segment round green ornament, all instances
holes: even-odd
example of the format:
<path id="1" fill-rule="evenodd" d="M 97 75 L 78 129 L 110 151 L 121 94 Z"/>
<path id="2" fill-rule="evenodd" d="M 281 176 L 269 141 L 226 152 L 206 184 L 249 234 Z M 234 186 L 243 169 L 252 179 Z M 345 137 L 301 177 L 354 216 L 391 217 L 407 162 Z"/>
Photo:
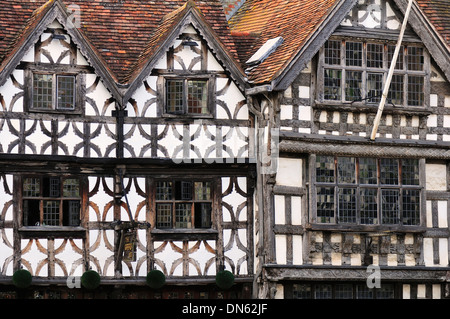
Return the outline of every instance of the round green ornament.
<path id="1" fill-rule="evenodd" d="M 159 270 L 151 270 L 147 275 L 146 279 L 147 285 L 154 289 L 158 289 L 164 286 L 166 279 L 164 273 Z"/>
<path id="2" fill-rule="evenodd" d="M 81 278 L 81 282 L 82 286 L 90 290 L 97 289 L 100 284 L 101 279 L 99 274 L 95 271 L 93 270 L 89 270 L 85 272 L 84 273 Z"/>
<path id="3" fill-rule="evenodd" d="M 29 271 L 24 269 L 19 269 L 21 270 L 18 270 L 14 273 L 12 278 L 13 282 L 14 285 L 19 288 L 28 288 L 31 284 L 32 280 L 32 276 L 30 272 Z"/>
<path id="4" fill-rule="evenodd" d="M 230 271 L 224 270 L 223 271 L 219 271 L 216 276 L 216 283 L 218 287 L 225 290 L 230 288 L 233 286 L 234 282 L 234 276 Z"/>

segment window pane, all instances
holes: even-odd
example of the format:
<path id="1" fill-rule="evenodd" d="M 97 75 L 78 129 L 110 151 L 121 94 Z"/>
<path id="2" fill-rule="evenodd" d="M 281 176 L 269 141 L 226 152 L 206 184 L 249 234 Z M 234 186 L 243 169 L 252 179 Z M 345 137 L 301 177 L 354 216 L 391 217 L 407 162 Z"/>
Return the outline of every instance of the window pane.
<path id="1" fill-rule="evenodd" d="M 383 284 L 380 289 L 376 289 L 376 298 L 379 299 L 394 299 L 394 285 L 387 284 Z"/>
<path id="2" fill-rule="evenodd" d="M 376 159 L 370 158 L 360 158 L 359 161 L 359 174 L 360 184 L 377 184 L 377 163 Z"/>
<path id="3" fill-rule="evenodd" d="M 33 108 L 52 109 L 52 96 L 53 76 L 48 74 L 33 74 Z"/>
<path id="4" fill-rule="evenodd" d="M 330 40 L 325 43 L 324 50 L 325 60 L 325 64 L 334 65 L 340 65 L 341 63 L 341 41 Z"/>
<path id="5" fill-rule="evenodd" d="M 383 224 L 397 224 L 399 221 L 399 190 L 388 190 L 385 189 L 381 190 L 382 210 L 382 220 Z"/>
<path id="6" fill-rule="evenodd" d="M 423 71 L 424 61 L 424 55 L 423 48 L 415 47 L 410 45 L 407 49 L 407 62 L 408 70 L 415 71 Z"/>
<path id="7" fill-rule="evenodd" d="M 353 286 L 350 284 L 337 284 L 335 287 L 335 299 L 353 299 Z"/>
<path id="8" fill-rule="evenodd" d="M 293 299 L 311 299 L 312 295 L 311 290 L 311 285 L 307 284 L 294 284 L 293 287 Z"/>
<path id="9" fill-rule="evenodd" d="M 404 81 L 404 76 L 402 75 L 393 75 L 390 86 L 388 94 L 388 99 L 392 104 L 397 105 L 403 105 L 403 101 Z"/>
<path id="10" fill-rule="evenodd" d="M 210 182 L 196 182 L 194 183 L 195 191 L 195 200 L 210 200 L 211 198 L 211 187 Z"/>
<path id="11" fill-rule="evenodd" d="M 212 207 L 211 203 L 196 203 L 194 204 L 195 214 L 195 227 L 198 228 L 210 228 L 211 226 L 211 217 Z"/>
<path id="12" fill-rule="evenodd" d="M 167 80 L 166 87 L 166 111 L 169 113 L 180 113 L 184 112 L 183 107 L 183 80 Z"/>
<path id="13" fill-rule="evenodd" d="M 43 197 L 60 197 L 61 195 L 61 189 L 60 178 L 58 177 L 45 177 L 41 180 L 43 181 L 42 194 Z"/>
<path id="14" fill-rule="evenodd" d="M 323 284 L 319 285 L 316 285 L 315 288 L 315 299 L 331 299 L 332 297 L 332 286 L 330 285 Z"/>
<path id="15" fill-rule="evenodd" d="M 188 181 L 176 181 L 175 184 L 175 199 L 178 200 L 192 200 L 193 196 L 193 183 Z"/>
<path id="16" fill-rule="evenodd" d="M 347 71 L 346 73 L 345 86 L 345 99 L 348 101 L 361 100 L 362 98 L 361 88 L 362 86 L 362 72 L 354 71 Z"/>
<path id="17" fill-rule="evenodd" d="M 59 209 L 60 201 L 44 201 L 43 221 L 44 225 L 55 226 L 59 226 Z"/>
<path id="18" fill-rule="evenodd" d="M 396 159 L 381 159 L 380 164 L 380 183 L 384 185 L 398 185 L 399 181 L 398 180 L 398 160 Z"/>
<path id="19" fill-rule="evenodd" d="M 190 228 L 192 227 L 191 218 L 191 214 L 192 204 L 178 203 L 177 203 L 175 207 L 175 228 Z"/>
<path id="20" fill-rule="evenodd" d="M 324 72 L 324 99 L 327 100 L 341 100 L 341 86 L 342 72 L 341 70 L 325 69 Z"/>
<path id="21" fill-rule="evenodd" d="M 164 181 L 165 182 L 157 182 L 156 189 L 156 200 L 171 200 L 172 198 L 172 182 L 168 182 Z"/>
<path id="22" fill-rule="evenodd" d="M 424 100 L 424 77 L 422 76 L 408 76 L 408 105 L 413 106 L 423 106 Z"/>
<path id="23" fill-rule="evenodd" d="M 29 199 L 31 200 L 24 200 L 23 203 L 23 225 L 26 226 L 36 226 L 39 224 L 40 220 L 40 200 L 33 199 L 33 200 Z"/>
<path id="24" fill-rule="evenodd" d="M 380 68 L 384 67 L 383 66 L 383 46 L 382 44 L 378 44 L 368 43 L 367 46 L 367 67 Z"/>
<path id="25" fill-rule="evenodd" d="M 38 197 L 40 194 L 40 179 L 38 178 L 25 178 L 24 182 L 23 183 L 23 196 L 26 197 Z"/>
<path id="26" fill-rule="evenodd" d="M 75 109 L 75 76 L 57 76 L 57 96 L 58 104 L 56 108 L 66 110 L 71 110 Z"/>
<path id="27" fill-rule="evenodd" d="M 361 224 L 378 224 L 378 217 L 377 219 L 378 213 L 377 211 L 378 203 L 377 197 L 378 193 L 378 189 L 374 189 L 360 188 L 360 212 Z"/>
<path id="28" fill-rule="evenodd" d="M 402 213 L 403 221 L 402 221 L 404 225 L 420 225 L 420 190 L 403 190 L 402 195 Z"/>
<path id="29" fill-rule="evenodd" d="M 171 228 L 172 226 L 172 204 L 168 203 L 159 203 L 156 205 L 157 221 L 157 228 Z"/>
<path id="30" fill-rule="evenodd" d="M 207 81 L 195 80 L 187 80 L 188 86 L 188 96 L 187 100 L 188 104 L 188 113 L 197 114 L 207 114 L 209 113 L 207 105 L 207 92 L 208 94 L 207 85 Z"/>
<path id="31" fill-rule="evenodd" d="M 346 65 L 349 66 L 362 66 L 362 43 L 358 42 L 346 42 Z"/>
<path id="32" fill-rule="evenodd" d="M 357 285 L 356 288 L 356 298 L 359 299 L 373 299 L 373 289 L 370 289 L 366 286 L 368 285 Z"/>
<path id="33" fill-rule="evenodd" d="M 63 197 L 79 197 L 80 195 L 79 179 L 65 179 L 63 182 Z"/>
<path id="34" fill-rule="evenodd" d="M 330 156 L 317 156 L 316 159 L 316 181 L 318 182 L 329 183 L 333 183 L 334 181 L 334 172 L 335 170 L 334 157 Z"/>
<path id="35" fill-rule="evenodd" d="M 80 201 L 70 200 L 64 200 L 63 203 L 63 226 L 79 226 L 80 224 Z"/>
<path id="36" fill-rule="evenodd" d="M 377 103 L 381 101 L 381 98 L 383 90 L 383 74 L 377 73 L 368 73 L 367 76 L 367 94 L 368 102 L 373 103 Z"/>
<path id="37" fill-rule="evenodd" d="M 351 157 L 338 157 L 337 160 L 338 182 L 339 183 L 352 183 L 352 184 L 356 182 L 355 172 L 356 168 L 355 158 Z"/>
<path id="38" fill-rule="evenodd" d="M 419 161 L 416 159 L 402 159 L 402 184 L 405 185 L 419 185 Z"/>
<path id="39" fill-rule="evenodd" d="M 400 50 L 397 59 L 395 69 L 398 70 L 402 70 L 403 68 L 404 62 L 403 64 L 404 58 L 404 47 L 402 46 L 401 45 Z M 393 45 L 389 45 L 388 48 L 388 66 L 390 69 L 391 63 L 392 59 L 393 61 L 393 57 L 395 50 L 395 46 Z"/>
<path id="40" fill-rule="evenodd" d="M 356 223 L 356 189 L 352 188 L 339 188 L 338 192 L 338 198 L 339 208 L 338 213 L 339 219 L 339 223 Z"/>
<path id="41" fill-rule="evenodd" d="M 317 187 L 317 205 L 316 209 L 317 213 L 317 219 L 319 223 L 335 223 L 334 212 L 335 208 L 334 203 L 334 187 Z"/>

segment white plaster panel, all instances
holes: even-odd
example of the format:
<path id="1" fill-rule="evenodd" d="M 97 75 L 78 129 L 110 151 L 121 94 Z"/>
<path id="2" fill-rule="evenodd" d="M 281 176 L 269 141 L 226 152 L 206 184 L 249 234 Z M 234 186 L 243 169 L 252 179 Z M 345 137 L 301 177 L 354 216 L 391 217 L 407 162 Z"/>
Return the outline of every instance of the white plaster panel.
<path id="1" fill-rule="evenodd" d="M 292 105 L 281 105 L 280 110 L 280 119 L 283 120 L 289 119 L 288 120 L 293 118 L 292 114 Z"/>
<path id="2" fill-rule="evenodd" d="M 448 227 L 447 208 L 447 201 L 438 201 L 438 227 L 442 228 L 446 228 Z"/>
<path id="3" fill-rule="evenodd" d="M 302 204 L 301 202 L 302 198 L 298 196 L 292 196 L 291 199 L 291 219 L 292 225 L 301 225 L 302 221 L 302 212 L 301 207 L 302 209 Z"/>
<path id="4" fill-rule="evenodd" d="M 275 235 L 276 255 L 276 259 L 278 264 L 286 264 L 287 260 L 286 250 L 287 246 L 286 235 Z"/>
<path id="5" fill-rule="evenodd" d="M 278 161 L 278 170 L 276 178 L 276 184 L 279 185 L 291 186 L 300 187 L 302 186 L 302 159 L 281 158 L 281 156 Z"/>
<path id="6" fill-rule="evenodd" d="M 114 245 L 114 230 L 90 230 L 89 233 L 90 257 L 94 257 L 98 263 L 100 268 L 97 268 L 96 263 L 90 260 L 89 264 L 92 269 L 98 272 L 102 276 L 114 276 L 114 252 L 109 249 L 108 250 L 108 246 L 113 247 Z"/>
<path id="7" fill-rule="evenodd" d="M 303 263 L 303 251 L 302 236 L 298 235 L 293 235 L 292 239 L 293 251 L 293 264 L 296 265 L 302 265 Z"/>
<path id="8" fill-rule="evenodd" d="M 308 99 L 310 98 L 310 87 L 308 86 L 299 86 L 299 98 L 303 98 Z"/>
<path id="9" fill-rule="evenodd" d="M 428 190 L 432 190 L 445 191 L 447 187 L 446 182 L 446 165 L 444 164 L 428 164 L 427 162 L 426 167 L 426 189 Z"/>
<path id="10" fill-rule="evenodd" d="M 55 276 L 82 276 L 84 268 L 83 256 L 76 251 L 72 246 L 71 241 L 78 249 L 83 250 L 83 244 L 81 239 L 74 239 L 70 240 L 64 239 L 56 239 L 54 244 L 55 250 L 62 250 L 54 256 L 64 264 L 65 270 L 57 263 L 55 263 Z"/>
<path id="11" fill-rule="evenodd" d="M 299 119 L 302 120 L 307 121 L 311 121 L 311 107 L 309 106 L 299 106 Z"/>
<path id="12" fill-rule="evenodd" d="M 207 62 L 207 67 L 208 71 L 224 71 L 224 70 L 218 61 L 208 49 Z"/>
<path id="13" fill-rule="evenodd" d="M 275 224 L 279 224 L 283 225 L 286 223 L 285 218 L 285 196 L 281 195 L 276 195 L 274 196 L 275 208 Z"/>
<path id="14" fill-rule="evenodd" d="M 433 239 L 431 238 L 424 238 L 423 241 L 423 246 L 424 260 L 425 266 L 432 266 L 434 265 L 433 260 Z"/>
<path id="15" fill-rule="evenodd" d="M 39 263 L 43 262 L 47 257 L 47 246 L 48 244 L 47 239 L 21 239 L 22 261 L 25 265 L 27 261 L 30 265 L 31 269 L 26 269 L 30 271 L 33 276 L 42 277 L 48 277 L 48 268 L 46 263 L 42 268 L 38 269 Z M 42 247 L 43 253 L 39 248 Z M 38 247 L 37 241 L 40 243 Z M 25 248 L 27 248 L 25 253 Z"/>
<path id="16" fill-rule="evenodd" d="M 448 238 L 439 238 L 439 242 L 438 240 L 439 246 L 439 265 L 442 266 L 447 266 L 449 265 L 449 261 L 448 242 Z"/>
<path id="17" fill-rule="evenodd" d="M 12 261 L 13 261 L 12 257 L 14 252 L 13 249 L 13 229 L 6 228 L 1 231 L 2 236 L 2 240 L 0 240 L 0 273 L 3 273 L 8 276 L 13 276 L 13 265 Z"/>

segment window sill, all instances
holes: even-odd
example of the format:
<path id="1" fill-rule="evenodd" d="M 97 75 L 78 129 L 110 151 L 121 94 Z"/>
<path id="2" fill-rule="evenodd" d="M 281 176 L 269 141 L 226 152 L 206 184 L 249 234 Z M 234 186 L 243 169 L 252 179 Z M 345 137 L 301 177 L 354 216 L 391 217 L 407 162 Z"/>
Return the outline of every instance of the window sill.
<path id="1" fill-rule="evenodd" d="M 369 105 L 359 102 L 352 103 L 332 102 L 321 102 L 317 101 L 313 109 L 320 110 L 331 111 L 367 113 L 377 113 L 378 109 L 378 104 Z M 426 106 L 418 107 L 412 107 L 394 106 L 386 104 L 383 110 L 384 114 L 395 114 L 410 115 L 423 116 L 430 115 L 432 112 Z"/>
<path id="2" fill-rule="evenodd" d="M 153 229 L 150 234 L 157 240 L 216 240 L 218 237 L 218 231 L 210 228 L 211 229 Z"/>
<path id="3" fill-rule="evenodd" d="M 75 227 L 71 226 L 24 226 L 19 228 L 19 233 L 22 238 L 46 238 L 50 237 L 57 238 L 86 238 L 86 229 L 79 226 Z"/>
<path id="4" fill-rule="evenodd" d="M 215 117 L 211 114 L 199 114 L 183 113 L 177 114 L 167 113 L 163 113 L 162 116 L 163 118 L 170 119 L 212 119 Z"/>
<path id="5" fill-rule="evenodd" d="M 78 108 L 72 109 L 74 110 L 66 109 L 68 110 L 45 109 L 33 108 L 29 107 L 28 110 L 29 113 L 33 113 L 50 114 L 72 115 L 83 115 L 83 111 Z"/>
<path id="6" fill-rule="evenodd" d="M 305 228 L 305 229 L 313 231 L 334 231 L 343 232 L 366 233 L 370 236 L 371 235 L 388 235 L 394 233 L 423 233 L 426 231 L 426 227 L 422 226 L 415 226 L 393 225 L 365 225 L 343 224 L 308 223 Z"/>

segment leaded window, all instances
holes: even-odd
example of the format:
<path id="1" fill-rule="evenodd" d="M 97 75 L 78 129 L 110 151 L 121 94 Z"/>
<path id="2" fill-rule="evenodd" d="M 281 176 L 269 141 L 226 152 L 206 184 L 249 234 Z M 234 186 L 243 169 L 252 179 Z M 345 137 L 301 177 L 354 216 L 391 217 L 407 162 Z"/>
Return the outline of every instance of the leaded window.
<path id="1" fill-rule="evenodd" d="M 419 159 L 368 158 L 324 156 L 316 156 L 315 169 L 315 205 L 317 222 L 321 223 L 342 224 L 391 225 L 420 225 L 421 199 L 422 187 L 419 177 Z"/>
<path id="2" fill-rule="evenodd" d="M 285 286 L 289 297 L 293 299 L 395 299 L 395 284 L 382 284 L 380 288 L 368 288 L 367 283 L 341 283 L 337 284 L 325 283 L 297 283 Z"/>
<path id="3" fill-rule="evenodd" d="M 76 92 L 76 77 L 72 75 L 46 74 L 34 73 L 32 81 L 32 103 L 29 110 L 52 110 L 71 111 L 75 110 L 76 98 L 75 100 Z"/>
<path id="4" fill-rule="evenodd" d="M 75 177 L 43 176 L 25 176 L 22 181 L 22 192 L 23 226 L 80 226 L 81 191 L 80 184 L 80 179 Z"/>
<path id="5" fill-rule="evenodd" d="M 344 103 L 353 103 L 357 102 L 370 105 L 380 102 L 384 86 L 395 49 L 395 44 L 380 43 L 367 41 L 355 41 L 336 39 L 330 39 L 325 43 L 321 55 L 321 71 L 318 77 L 323 80 L 323 87 L 320 91 L 321 96 L 320 100 L 325 103 L 334 101 Z M 401 46 L 387 99 L 387 103 L 398 106 L 425 106 L 427 76 L 426 72 L 427 54 L 424 48 L 415 44 L 406 44 Z"/>
<path id="6" fill-rule="evenodd" d="M 156 181 L 155 204 L 156 202 L 156 227 L 162 229 L 181 229 L 204 228 L 211 228 L 212 216 L 211 218 L 212 208 L 212 181 L 172 180 Z"/>
<path id="7" fill-rule="evenodd" d="M 166 79 L 166 103 L 165 112 L 168 114 L 178 114 L 201 115 L 206 115 L 210 113 L 208 106 L 208 81 L 203 79 Z"/>

